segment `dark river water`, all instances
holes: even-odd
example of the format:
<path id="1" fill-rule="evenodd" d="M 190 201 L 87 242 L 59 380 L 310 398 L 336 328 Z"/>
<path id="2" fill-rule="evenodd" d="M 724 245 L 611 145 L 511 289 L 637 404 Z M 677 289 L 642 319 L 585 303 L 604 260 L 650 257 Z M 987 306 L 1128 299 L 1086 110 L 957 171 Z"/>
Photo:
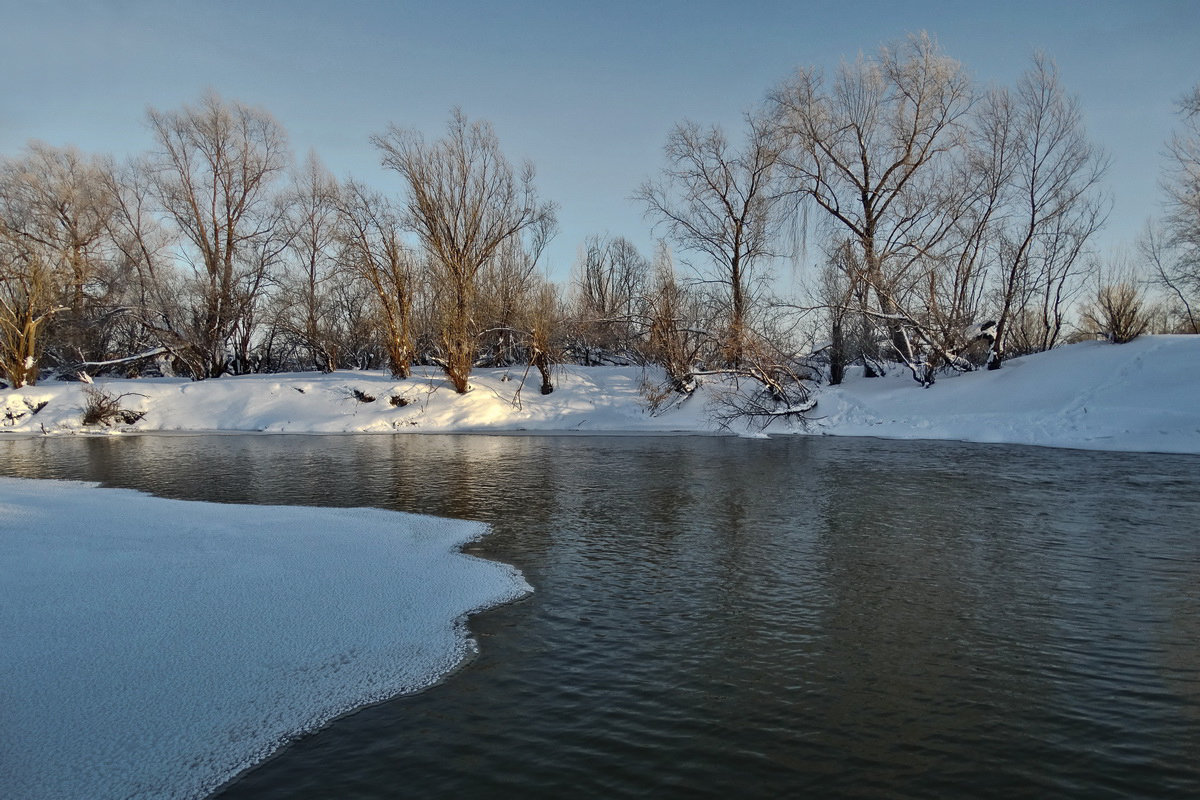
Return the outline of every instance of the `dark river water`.
<path id="1" fill-rule="evenodd" d="M 537 590 L 530 599 L 473 618 L 480 655 L 433 689 L 362 710 L 293 745 L 223 789 L 220 798 L 722 797 L 1107 798 L 1200 796 L 1200 458 L 979 445 L 817 438 L 414 436 L 178 436 L 0 440 L 0 470 L 11 475 L 95 480 L 169 497 L 247 503 L 371 506 L 490 522 L 496 533 L 470 551 L 517 565 Z"/>

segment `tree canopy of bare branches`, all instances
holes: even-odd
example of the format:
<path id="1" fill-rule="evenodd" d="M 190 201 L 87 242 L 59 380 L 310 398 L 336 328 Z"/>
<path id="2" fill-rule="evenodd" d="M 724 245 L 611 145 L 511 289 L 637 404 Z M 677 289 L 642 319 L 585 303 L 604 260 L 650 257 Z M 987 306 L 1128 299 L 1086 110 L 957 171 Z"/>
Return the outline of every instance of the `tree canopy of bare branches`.
<path id="1" fill-rule="evenodd" d="M 1108 163 L 1101 151 L 1087 140 L 1077 102 L 1063 90 L 1054 64 L 1043 55 L 1037 54 L 1030 69 L 1020 77 L 1013 101 L 1006 106 L 1012 119 L 997 121 L 1008 127 L 1011 166 L 1006 217 L 998 238 L 998 257 L 1001 267 L 998 288 L 999 298 L 995 337 L 988 363 L 990 369 L 1000 368 L 1017 313 L 1027 317 L 1025 350 L 1045 350 L 1053 346 L 1063 327 L 1065 307 L 1085 244 L 1104 222 L 1108 204 L 1096 189 Z"/>
<path id="2" fill-rule="evenodd" d="M 772 249 L 781 220 L 781 194 L 776 166 L 781 153 L 779 129 L 762 116 L 747 117 L 747 137 L 742 148 L 735 148 L 718 127 L 705 128 L 694 122 L 679 123 L 670 133 L 664 149 L 668 164 L 657 181 L 647 181 L 635 195 L 649 216 L 664 227 L 672 241 L 684 251 L 701 253 L 709 262 L 697 268 L 705 281 L 719 285 L 724 293 L 725 327 L 720 348 L 724 364 L 736 366 L 743 362 L 753 301 L 755 271 L 758 263 L 774 254 Z"/>
<path id="3" fill-rule="evenodd" d="M 405 379 L 410 376 L 415 352 L 413 324 L 413 307 L 417 284 L 415 264 L 416 256 L 403 243 L 400 221 L 394 207 L 386 198 L 351 180 L 343 187 L 338 204 L 341 220 L 341 260 L 347 270 L 361 277 L 373 290 L 377 308 L 384 330 L 384 344 L 392 376 Z"/>
<path id="4" fill-rule="evenodd" d="M 825 280 L 823 294 L 851 304 L 862 325 L 852 332 L 843 313 L 832 315 L 838 375 L 851 346 L 870 374 L 879 357 L 904 361 L 923 385 L 930 385 L 938 368 L 969 369 L 984 362 L 977 341 L 990 341 L 989 367 L 999 368 L 1010 345 L 1023 352 L 1048 349 L 1058 341 L 1071 300 L 1078 291 L 1086 245 L 1104 221 L 1107 204 L 1097 187 L 1106 165 L 1104 155 L 1086 139 L 1076 102 L 1063 91 L 1053 64 L 1040 54 L 1012 91 L 1000 87 L 977 93 L 959 63 L 941 54 L 934 41 L 922 33 L 873 57 L 843 64 L 830 81 L 815 69 L 802 70 L 772 94 L 777 122 L 789 142 L 780 163 L 801 203 L 822 212 L 831 268 L 847 272 L 842 280 Z"/>
<path id="5" fill-rule="evenodd" d="M 404 206 L 404 222 L 419 238 L 438 268 L 437 283 L 446 295 L 442 304 L 442 362 L 447 375 L 457 392 L 465 394 L 475 357 L 477 332 L 474 316 L 478 276 L 486 264 L 513 238 L 529 235 L 534 241 L 546 241 L 555 226 L 554 205 L 540 201 L 533 185 L 534 169 L 527 161 L 518 175 L 504 156 L 491 125 L 483 121 L 472 122 L 458 109 L 453 112 L 444 138 L 429 144 L 419 133 L 391 125 L 385 133 L 371 138 L 382 155 L 383 165 L 396 171 L 405 181 L 408 191 Z"/>
<path id="6" fill-rule="evenodd" d="M 556 229 L 555 207 L 537 195 L 532 163 L 510 164 L 491 125 L 454 110 L 440 137 L 393 125 L 370 139 L 386 169 L 403 180 L 397 198 L 334 176 L 313 155 L 293 174 L 285 131 L 267 112 L 211 94 L 174 110 L 147 112 L 154 149 L 123 164 L 37 143 L 0 162 L 0 380 L 17 387 L 31 383 L 49 366 L 63 375 L 100 370 L 187 372 L 196 380 L 232 372 L 292 369 L 387 368 L 403 379 L 417 366 L 439 365 L 456 392 L 467 392 L 473 368 L 525 364 L 541 373 L 543 392 L 553 391 L 554 364 L 658 364 L 668 376 L 657 396 L 678 399 L 715 374 L 758 388 L 726 406 L 733 415 L 781 418 L 812 409 L 803 383 L 819 373 L 838 383 L 857 362 L 868 377 L 903 363 L 924 387 L 945 371 L 999 367 L 1012 356 L 1052 348 L 1071 331 L 1122 340 L 1143 330 L 1200 331 L 1200 85 L 1180 100 L 1181 126 L 1165 147 L 1165 214 L 1144 236 L 1141 251 L 1169 302 L 1146 293 L 1141 273 L 1109 276 L 1090 250 L 1109 206 L 1101 186 L 1107 158 L 1087 137 L 1078 103 L 1063 87 L 1053 61 L 1039 53 L 1013 86 L 980 87 L 923 32 L 830 69 L 803 68 L 774 88 L 737 135 L 686 120 L 667 132 L 663 168 L 632 197 L 663 238 L 653 264 L 621 235 L 586 239 L 567 288 L 551 284 L 540 257 Z M 790 255 L 812 300 L 772 297 L 768 272 Z M 819 258 L 807 264 L 811 237 Z"/>
<path id="7" fill-rule="evenodd" d="M 339 185 L 314 153 L 310 153 L 292 183 L 285 205 L 289 211 L 284 223 L 291 233 L 286 251 L 286 274 L 281 286 L 276 322 L 299 350 L 304 351 L 308 367 L 328 372 L 337 368 L 339 354 L 334 285 L 344 279 L 337 256 L 339 236 L 338 213 Z"/>
<path id="8" fill-rule="evenodd" d="M 770 95 L 778 124 L 789 145 L 780 162 L 796 196 L 812 204 L 845 233 L 859 253 L 847 263 L 858 264 L 863 273 L 857 277 L 876 299 L 873 307 L 862 309 L 886 324 L 896 355 L 908 361 L 914 356 L 898 303 L 924 262 L 935 256 L 956 225 L 954 186 L 946 182 L 947 171 L 964 146 L 963 128 L 972 98 L 970 81 L 959 63 L 942 54 L 932 38 L 922 33 L 893 48 L 883 47 L 877 55 L 842 64 L 829 81 L 816 69 L 802 69 Z"/>
<path id="9" fill-rule="evenodd" d="M 573 313 L 577 336 L 574 346 L 585 365 L 615 359 L 621 364 L 635 359 L 640 337 L 646 327 L 645 301 L 651 276 L 650 264 L 631 242 L 622 237 L 591 236 L 585 241 L 582 254 L 575 271 L 573 294 Z"/>
<path id="10" fill-rule="evenodd" d="M 180 327 L 183 341 L 169 343 L 187 364 L 195 378 L 219 376 L 231 368 L 231 362 L 245 356 L 253 332 L 254 316 L 271 273 L 287 245 L 285 211 L 270 190 L 291 161 L 284 130 L 266 111 L 226 100 L 210 92 L 196 105 L 173 111 L 149 110 L 148 119 L 158 147 L 150 162 L 150 186 L 165 215 L 176 225 L 187 245 L 185 257 L 193 278 L 186 319 Z"/>
<path id="11" fill-rule="evenodd" d="M 39 334 L 58 319 L 65 320 L 54 336 L 60 348 L 73 352 L 61 353 L 59 361 L 80 360 L 102 354 L 103 343 L 89 324 L 95 303 L 107 294 L 106 268 L 111 260 L 107 232 L 113 206 L 101 180 L 102 168 L 97 159 L 86 157 L 73 148 L 56 148 L 37 142 L 31 143 L 23 156 L 0 163 L 0 372 L 16 387 L 37 381 L 44 341 Z"/>
<path id="12" fill-rule="evenodd" d="M 1159 225 L 1150 229 L 1142 244 L 1143 250 L 1154 269 L 1156 281 L 1167 290 L 1182 310 L 1182 330 L 1200 334 L 1200 246 L 1200 85 L 1196 85 L 1178 104 L 1183 126 L 1172 137 L 1167 146 L 1165 167 L 1161 182 L 1165 197 L 1165 216 Z"/>

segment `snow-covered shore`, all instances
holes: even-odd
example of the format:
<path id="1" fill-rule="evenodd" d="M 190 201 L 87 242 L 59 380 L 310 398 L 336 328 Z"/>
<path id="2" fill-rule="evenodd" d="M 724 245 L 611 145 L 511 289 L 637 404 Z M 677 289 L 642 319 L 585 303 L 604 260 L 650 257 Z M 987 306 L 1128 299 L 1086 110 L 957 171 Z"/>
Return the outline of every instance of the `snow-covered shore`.
<path id="1" fill-rule="evenodd" d="M 813 430 L 840 435 L 911 439 L 946 439 L 991 443 L 1008 443 L 1097 450 L 1179 453 L 1200 453 L 1200 336 L 1145 336 L 1123 346 L 1093 341 L 1007 361 L 1001 370 L 970 373 L 941 380 L 924 390 L 907 375 L 897 372 L 882 379 L 856 379 L 822 391 Z"/>
<path id="2" fill-rule="evenodd" d="M 298 373 L 231 377 L 195 383 L 179 379 L 97 380 L 97 387 L 121 398 L 122 407 L 145 413 L 137 424 L 109 429 L 83 426 L 84 384 L 51 382 L 21 390 L 0 392 L 0 431 L 58 434 L 91 431 L 242 431 L 332 433 L 568 431 L 589 433 L 720 432 L 712 413 L 722 388 L 712 380 L 685 402 L 651 413 L 641 388 L 659 377 L 636 367 L 560 367 L 554 394 L 540 396 L 535 374 L 523 382 L 524 368 L 476 370 L 467 396 L 455 395 L 434 369 L 402 381 L 380 372 Z M 1000 442 L 1075 448 L 1200 454 L 1200 336 L 1147 336 L 1125 345 L 1089 342 L 1008 361 L 1003 369 L 943 377 L 933 387 L 920 388 L 903 369 L 877 380 L 851 375 L 843 385 L 817 389 L 818 404 L 806 426 L 775 422 L 767 432 Z M 755 430 L 752 426 L 735 429 L 736 434 Z"/>
<path id="3" fill-rule="evenodd" d="M 380 510 L 250 506 L 175 501 L 85 484 L 0 478 L 0 721 L 0 794 L 12 798 L 201 798 L 299 733 L 315 729 L 342 712 L 432 684 L 459 663 L 473 646 L 463 623 L 466 614 L 521 597 L 531 589 L 513 567 L 464 555 L 459 546 L 486 533 L 484 525 Z"/>

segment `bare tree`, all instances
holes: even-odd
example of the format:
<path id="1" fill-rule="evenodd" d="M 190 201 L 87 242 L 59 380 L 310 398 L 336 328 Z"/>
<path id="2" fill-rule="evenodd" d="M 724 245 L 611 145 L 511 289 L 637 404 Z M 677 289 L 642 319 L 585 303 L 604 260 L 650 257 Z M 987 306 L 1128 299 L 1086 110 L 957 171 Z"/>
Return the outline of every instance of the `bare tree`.
<path id="1" fill-rule="evenodd" d="M 871 279 L 863 249 L 853 237 L 840 239 L 830 251 L 821 293 L 826 306 L 840 297 L 845 307 L 828 312 L 831 323 L 830 377 L 840 373 L 838 353 L 861 360 L 868 376 L 883 369 L 875 359 L 889 348 L 881 346 L 875 330 L 892 329 L 891 348 L 897 354 L 895 326 L 900 325 L 911 352 L 905 359 L 915 379 L 924 386 L 932 385 L 939 370 L 965 371 L 983 365 L 995 322 L 982 319 L 989 266 L 1012 177 L 1013 114 L 1007 91 L 991 89 L 973 103 L 973 112 L 957 128 L 963 141 L 943 154 L 923 179 L 937 181 L 937 191 L 914 193 L 903 202 L 929 203 L 926 213 L 930 224 L 902 258 L 893 259 L 903 277 L 888 288 Z M 871 304 L 872 294 L 881 301 L 879 306 Z M 840 270 L 842 277 L 828 274 Z"/>
<path id="2" fill-rule="evenodd" d="M 1167 161 L 1161 183 L 1166 196 L 1166 214 L 1160 226 L 1149 231 L 1143 242 L 1144 252 L 1155 268 L 1156 282 L 1168 290 L 1182 307 L 1183 329 L 1193 333 L 1200 332 L 1200 317 L 1196 310 L 1200 297 L 1200 85 L 1196 85 L 1178 104 L 1183 123 L 1182 128 L 1174 134 L 1167 147 Z"/>
<path id="3" fill-rule="evenodd" d="M 1195 271 L 1200 271 L 1200 84 L 1180 101 L 1180 112 L 1184 121 L 1183 129 L 1175 134 L 1169 146 L 1170 163 L 1165 187 L 1168 194 L 1168 211 L 1167 222 L 1175 244 L 1186 249 L 1186 261 Z"/>
<path id="4" fill-rule="evenodd" d="M 627 363 L 634 355 L 638 339 L 645 328 L 642 305 L 650 275 L 650 265 L 633 244 L 621 237 L 606 237 L 594 236 L 588 238 L 574 278 L 574 323 L 578 340 L 574 346 L 587 365 L 599 360 L 615 359 L 620 363 Z"/>
<path id="5" fill-rule="evenodd" d="M 0 376 L 15 388 L 37 383 L 42 344 L 41 329 L 55 314 L 67 310 L 56 302 L 59 293 L 52 270 L 35 247 L 20 237 L 13 234 L 6 219 L 0 226 Z"/>
<path id="6" fill-rule="evenodd" d="M 1013 101 L 1012 170 L 1008 218 L 1000 233 L 999 252 L 1000 267 L 995 337 L 988 363 L 989 370 L 1002 366 L 1014 318 L 1025 317 L 1033 329 L 1028 349 L 1050 349 L 1062 331 L 1065 309 L 1086 243 L 1104 222 L 1106 202 L 1096 190 L 1107 164 L 1102 152 L 1087 140 L 1077 101 L 1063 91 L 1055 65 L 1043 55 L 1035 55 L 1032 67 L 1020 78 Z"/>
<path id="7" fill-rule="evenodd" d="M 1141 253 L 1152 269 L 1151 281 L 1166 290 L 1168 299 L 1164 305 L 1168 317 L 1173 317 L 1176 321 L 1170 328 L 1176 332 L 1200 334 L 1200 309 L 1196 306 L 1200 298 L 1200 272 L 1193 273 L 1187 265 L 1179 250 L 1172 246 L 1169 235 L 1160 224 L 1152 221 L 1148 223 L 1138 243 Z"/>
<path id="8" fill-rule="evenodd" d="M 342 261 L 346 270 L 358 275 L 372 288 L 385 333 L 385 349 L 392 376 L 405 379 L 410 376 L 415 352 L 413 324 L 413 306 L 417 283 L 415 255 L 403 244 L 401 226 L 397 212 L 384 197 L 351 180 L 343 187 L 338 204 L 341 220 Z"/>
<path id="9" fill-rule="evenodd" d="M 853 279 L 868 288 L 875 303 L 862 309 L 888 330 L 892 348 L 900 359 L 911 362 L 914 352 L 899 302 L 921 277 L 918 272 L 941 251 L 958 225 L 961 206 L 960 185 L 945 178 L 964 147 L 964 120 L 972 101 L 970 82 L 959 63 L 943 55 L 930 37 L 921 33 L 895 48 L 883 48 L 877 56 L 843 64 L 829 82 L 816 69 L 803 69 L 771 94 L 777 122 L 789 145 L 780 161 L 794 192 L 844 231 L 859 253 L 846 264 L 857 264 L 862 273 Z"/>
<path id="10" fill-rule="evenodd" d="M 290 204 L 296 200 L 296 195 L 284 192 L 273 196 L 271 206 L 272 212 L 269 220 L 263 227 L 261 236 L 255 238 L 247 250 L 247 270 L 239 287 L 242 313 L 234 315 L 228 350 L 230 354 L 229 369 L 235 374 L 242 374 L 270 369 L 273 363 L 273 349 L 278 331 L 270 318 L 269 302 L 278 287 L 290 242 L 298 230 L 290 225 Z"/>
<path id="11" fill-rule="evenodd" d="M 666 374 L 668 393 L 688 395 L 697 387 L 695 375 L 707 332 L 694 327 L 699 317 L 696 297 L 678 282 L 669 250 L 660 242 L 654 265 L 654 280 L 648 300 L 648 339 L 646 347 L 649 360 L 662 366 Z M 665 399 L 665 395 L 651 398 L 652 406 L 657 407 Z"/>
<path id="12" fill-rule="evenodd" d="M 385 134 L 372 136 L 372 142 L 380 149 L 384 165 L 398 172 L 406 182 L 405 224 L 417 233 L 438 270 L 437 281 L 446 293 L 441 325 L 442 365 L 456 391 L 465 394 L 476 351 L 477 324 L 474 318 L 479 273 L 505 243 L 528 232 L 553 229 L 554 207 L 538 200 L 533 184 L 534 168 L 527 161 L 518 176 L 502 153 L 492 126 L 484 121 L 470 122 L 460 110 L 454 110 L 444 139 L 428 144 L 419 133 L 391 125 Z"/>
<path id="13" fill-rule="evenodd" d="M 829 341 L 821 348 L 828 364 L 828 385 L 837 385 L 843 383 L 846 368 L 857 356 L 862 356 L 863 344 L 855 341 L 850 310 L 856 306 L 861 307 L 862 303 L 855 301 L 863 289 L 858 279 L 863 273 L 854 262 L 857 257 L 857 250 L 849 240 L 842 239 L 832 247 L 825 264 L 817 278 L 816 297 L 826 314 Z"/>
<path id="14" fill-rule="evenodd" d="M 1010 91 L 996 87 L 983 93 L 976 101 L 966 132 L 968 138 L 960 159 L 945 179 L 958 189 L 944 195 L 951 202 L 945 213 L 954 221 L 939 257 L 930 257 L 924 277 L 927 285 L 922 316 L 936 343 L 931 349 L 945 353 L 950 360 L 940 365 L 936 357 L 928 367 L 946 366 L 956 370 L 972 369 L 985 364 L 996 322 L 985 318 L 987 281 L 1006 216 L 1014 172 L 1014 145 L 1016 120 Z"/>
<path id="15" fill-rule="evenodd" d="M 546 239 L 535 234 L 527 242 L 515 237 L 506 242 L 484 266 L 479 275 L 476 316 L 481 329 L 479 363 L 494 366 L 506 366 L 528 357 L 530 307 L 538 302 L 544 283 L 536 268 Z"/>
<path id="16" fill-rule="evenodd" d="M 33 141 L 21 157 L 0 162 L 0 236 L 7 240 L 6 275 L 11 303 L 20 295 L 29 300 L 42 296 L 55 309 L 36 326 L 51 348 L 47 354 L 59 367 L 109 355 L 112 320 L 111 305 L 120 288 L 112 269 L 113 253 L 106 226 L 114 210 L 104 184 L 103 167 L 98 158 L 88 157 L 73 148 L 57 148 Z M 42 343 L 31 343 L 23 348 L 41 362 Z"/>
<path id="17" fill-rule="evenodd" d="M 369 369 L 380 369 L 386 366 L 390 369 L 395 362 L 388 356 L 386 331 L 381 335 L 379 323 L 380 313 L 377 293 L 369 283 L 360 277 L 347 275 L 342 279 L 331 284 L 330 291 L 334 314 L 343 327 L 338 331 L 339 353 L 339 365 L 362 370 Z"/>
<path id="18" fill-rule="evenodd" d="M 519 324 L 523 330 L 529 365 L 538 370 L 540 377 L 540 394 L 547 395 L 554 391 L 553 374 L 554 366 L 562 362 L 562 349 L 560 345 L 560 332 L 564 315 L 558 292 L 554 284 L 537 276 L 529 297 L 523 308 L 522 318 Z"/>
<path id="19" fill-rule="evenodd" d="M 320 162 L 314 153 L 310 153 L 293 182 L 287 224 L 292 234 L 289 238 L 287 278 L 283 285 L 280 323 L 304 354 L 309 366 L 329 373 L 338 367 L 339 346 L 337 328 L 339 320 L 332 289 L 334 283 L 345 279 L 338 261 L 339 223 L 338 210 L 339 188 L 337 181 Z"/>
<path id="20" fill-rule="evenodd" d="M 147 115 L 158 146 L 150 161 L 152 190 L 166 215 L 177 227 L 187 245 L 183 258 L 193 277 L 187 330 L 177 331 L 186 342 L 186 351 L 177 353 L 187 362 L 194 378 L 216 377 L 229 370 L 236 351 L 244 351 L 252 330 L 253 315 L 267 284 L 267 271 L 277 262 L 287 242 L 279 237 L 284 210 L 271 194 L 272 185 L 291 160 L 283 128 L 265 111 L 235 102 L 227 102 L 210 92 L 197 105 L 167 112 L 151 109 Z"/>
<path id="21" fill-rule="evenodd" d="M 186 352 L 188 348 L 182 323 L 185 317 L 182 293 L 182 278 L 171 252 L 178 233 L 160 217 L 152 185 L 151 170 L 144 159 L 136 159 L 123 165 L 107 162 L 104 172 L 105 186 L 115 208 L 107 231 L 117 254 L 116 260 L 124 289 L 124 345 L 121 349 L 132 364 L 158 358 L 164 370 L 173 370 L 168 354 Z"/>
<path id="22" fill-rule="evenodd" d="M 0 296 L 0 324 L 3 328 L 4 372 L 15 386 L 35 382 L 47 337 L 52 337 L 56 345 L 55 360 L 61 365 L 107 355 L 108 306 L 116 289 L 111 271 L 112 253 L 106 226 L 113 212 L 99 161 L 70 148 L 56 148 L 34 141 L 21 157 L 0 162 Z"/>
<path id="23" fill-rule="evenodd" d="M 779 129 L 762 116 L 748 116 L 746 142 L 739 150 L 730 144 L 719 127 L 705 128 L 694 122 L 679 123 L 670 133 L 664 149 L 668 162 L 659 180 L 646 182 L 634 196 L 683 251 L 700 253 L 710 262 L 698 270 L 705 280 L 721 287 L 726 320 L 720 348 L 724 364 L 737 367 L 744 359 L 757 265 L 773 254 L 772 246 L 781 218 L 781 194 L 776 167 L 781 151 Z"/>

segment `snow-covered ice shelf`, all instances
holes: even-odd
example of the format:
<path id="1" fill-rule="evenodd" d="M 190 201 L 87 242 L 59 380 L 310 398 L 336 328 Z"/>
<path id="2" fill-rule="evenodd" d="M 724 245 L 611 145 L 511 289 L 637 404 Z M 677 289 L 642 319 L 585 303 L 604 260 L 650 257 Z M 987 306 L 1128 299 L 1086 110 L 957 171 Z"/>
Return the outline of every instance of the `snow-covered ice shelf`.
<path id="1" fill-rule="evenodd" d="M 487 533 L 484 525 L 378 510 L 248 506 L 175 501 L 77 483 L 0 479 L 0 796 L 15 798 L 191 798 L 204 796 L 290 739 L 356 707 L 428 686 L 455 667 L 473 648 L 465 624 L 466 614 L 521 597 L 532 590 L 515 568 L 462 554 L 458 547 Z"/>

